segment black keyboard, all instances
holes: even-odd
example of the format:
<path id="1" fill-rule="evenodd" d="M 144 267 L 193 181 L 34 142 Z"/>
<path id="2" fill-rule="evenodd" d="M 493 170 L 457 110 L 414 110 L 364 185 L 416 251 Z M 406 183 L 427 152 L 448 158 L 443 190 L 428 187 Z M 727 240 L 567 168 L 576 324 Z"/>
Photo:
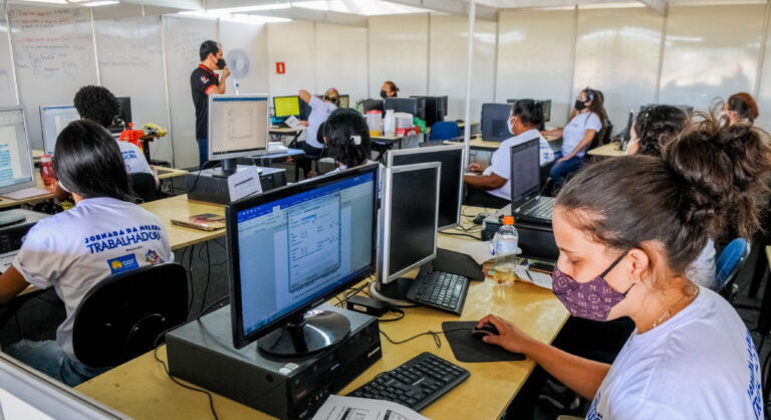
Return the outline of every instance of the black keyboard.
<path id="1" fill-rule="evenodd" d="M 424 352 L 393 370 L 379 375 L 371 381 L 350 393 L 348 396 L 392 401 L 408 407 L 419 412 L 468 378 L 471 374 L 466 370 L 428 352 Z"/>
<path id="2" fill-rule="evenodd" d="M 469 286 L 469 278 L 460 275 L 438 271 L 433 271 L 429 273 L 422 273 L 413 281 L 407 294 L 407 299 L 413 302 L 461 315 Z"/>
<path id="3" fill-rule="evenodd" d="M 553 198 L 545 197 L 540 197 L 529 205 L 524 208 L 521 212 L 522 213 L 529 216 L 544 219 L 551 219 L 553 212 L 554 202 Z"/>

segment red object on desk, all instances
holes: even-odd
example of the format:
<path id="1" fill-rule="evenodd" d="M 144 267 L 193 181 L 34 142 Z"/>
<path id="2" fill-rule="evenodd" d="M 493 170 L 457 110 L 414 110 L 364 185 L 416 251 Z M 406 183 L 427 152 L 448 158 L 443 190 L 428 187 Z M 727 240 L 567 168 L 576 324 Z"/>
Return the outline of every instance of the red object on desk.
<path id="1" fill-rule="evenodd" d="M 40 165 L 41 177 L 45 187 L 50 187 L 56 184 L 57 182 L 52 164 L 52 157 L 49 153 L 41 156 L 40 161 Z"/>
<path id="2" fill-rule="evenodd" d="M 129 123 L 129 129 L 122 131 L 120 137 L 120 141 L 125 141 L 131 143 L 135 145 L 144 151 L 143 145 L 141 140 L 145 135 L 144 130 L 133 130 L 133 123 Z"/>

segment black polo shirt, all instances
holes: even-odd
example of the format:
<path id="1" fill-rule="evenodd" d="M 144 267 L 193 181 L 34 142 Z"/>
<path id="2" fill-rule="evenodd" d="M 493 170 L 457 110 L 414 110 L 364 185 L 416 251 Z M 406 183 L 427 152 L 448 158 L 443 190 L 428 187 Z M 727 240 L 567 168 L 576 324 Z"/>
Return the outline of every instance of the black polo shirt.
<path id="1" fill-rule="evenodd" d="M 196 115 L 196 139 L 204 139 L 208 138 L 208 95 L 219 83 L 218 75 L 208 68 L 203 65 L 199 65 L 192 73 L 190 79 L 192 94 L 192 98 L 194 103 Z"/>

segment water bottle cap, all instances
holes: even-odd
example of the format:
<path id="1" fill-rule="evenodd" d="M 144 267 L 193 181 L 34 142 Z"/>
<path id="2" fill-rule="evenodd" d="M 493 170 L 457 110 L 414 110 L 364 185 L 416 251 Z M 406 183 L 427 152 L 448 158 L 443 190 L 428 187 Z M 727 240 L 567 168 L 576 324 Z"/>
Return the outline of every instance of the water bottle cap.
<path id="1" fill-rule="evenodd" d="M 515 221 L 514 217 L 512 216 L 505 216 L 503 219 L 503 224 L 506 225 L 514 225 Z"/>

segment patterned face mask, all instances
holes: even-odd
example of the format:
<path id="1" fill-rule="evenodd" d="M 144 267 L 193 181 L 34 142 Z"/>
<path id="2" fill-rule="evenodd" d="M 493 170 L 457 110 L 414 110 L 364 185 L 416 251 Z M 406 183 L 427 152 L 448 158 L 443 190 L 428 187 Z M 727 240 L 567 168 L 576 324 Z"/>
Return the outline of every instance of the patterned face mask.
<path id="1" fill-rule="evenodd" d="M 599 321 L 606 321 L 612 307 L 624 299 L 633 285 L 623 293 L 614 290 L 604 278 L 626 255 L 625 251 L 601 274 L 589 282 L 581 283 L 561 271 L 556 266 L 552 274 L 553 286 L 553 292 L 573 316 Z"/>

